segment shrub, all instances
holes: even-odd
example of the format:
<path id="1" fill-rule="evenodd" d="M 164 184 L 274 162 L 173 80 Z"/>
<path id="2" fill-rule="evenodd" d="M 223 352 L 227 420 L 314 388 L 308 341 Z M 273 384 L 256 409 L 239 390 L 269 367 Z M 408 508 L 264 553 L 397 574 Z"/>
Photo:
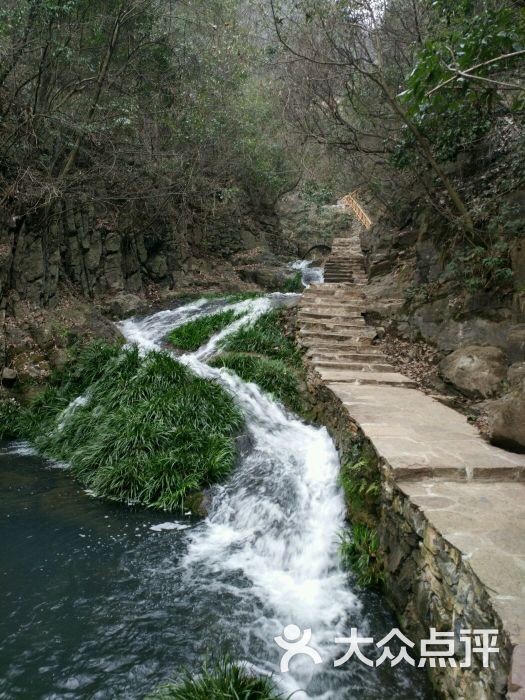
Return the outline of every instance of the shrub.
<path id="1" fill-rule="evenodd" d="M 192 351 L 196 350 L 208 341 L 212 336 L 225 328 L 240 317 L 242 315 L 230 309 L 213 314 L 197 318 L 176 328 L 168 334 L 167 340 L 176 347 L 182 350 L 188 351 Z"/>
<path id="2" fill-rule="evenodd" d="M 242 424 L 242 417 L 231 398 L 217 383 L 197 377 L 166 353 L 152 352 L 141 359 L 137 350 L 122 350 L 109 347 L 104 349 L 96 366 L 93 348 L 83 352 L 61 378 L 31 405 L 24 421 L 23 436 L 33 439 L 38 449 L 47 456 L 69 462 L 74 473 L 85 486 L 102 497 L 169 510 L 183 506 L 187 495 L 225 477 L 234 466 L 236 454 L 234 436 Z M 75 403 L 70 403 L 79 393 L 84 396 Z"/>
<path id="3" fill-rule="evenodd" d="M 254 677 L 244 668 L 227 659 L 215 663 L 211 668 L 204 664 L 202 671 L 196 678 L 188 670 L 179 681 L 164 685 L 148 697 L 148 700 L 278 700 L 283 696 L 276 694 L 269 679 Z"/>

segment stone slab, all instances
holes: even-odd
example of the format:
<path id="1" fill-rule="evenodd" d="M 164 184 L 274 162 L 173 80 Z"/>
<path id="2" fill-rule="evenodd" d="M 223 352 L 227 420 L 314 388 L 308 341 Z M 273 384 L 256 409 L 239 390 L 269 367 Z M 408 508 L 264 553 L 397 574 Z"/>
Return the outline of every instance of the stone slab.
<path id="1" fill-rule="evenodd" d="M 525 629 L 525 484 L 472 482 L 468 483 L 451 482 L 438 479 L 427 479 L 417 482 L 399 483 L 401 489 L 422 512 L 435 529 L 439 531 L 448 542 L 462 553 L 464 559 L 484 585 L 494 606 L 511 638 L 512 643 L 518 645 L 513 656 L 513 676 L 516 689 L 525 681 Z"/>
<path id="2" fill-rule="evenodd" d="M 469 424 L 466 417 L 415 389 L 381 385 L 371 385 L 331 380 L 328 386 L 346 407 L 352 419 L 356 421 L 384 460 L 388 462 L 397 480 L 416 479 L 426 476 L 431 477 L 440 474 L 445 477 L 463 480 L 480 479 L 501 479 L 507 481 L 518 481 L 525 476 L 525 456 L 511 453 L 490 445 L 483 440 L 475 427 Z"/>

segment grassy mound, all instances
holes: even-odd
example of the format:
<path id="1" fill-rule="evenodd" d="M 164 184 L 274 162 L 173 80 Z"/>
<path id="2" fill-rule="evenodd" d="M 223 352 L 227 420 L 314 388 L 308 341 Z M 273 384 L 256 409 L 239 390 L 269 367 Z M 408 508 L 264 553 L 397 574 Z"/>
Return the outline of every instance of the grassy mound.
<path id="1" fill-rule="evenodd" d="M 221 348 L 224 352 L 216 357 L 210 362 L 211 366 L 228 368 L 236 373 L 243 381 L 255 383 L 294 412 L 304 413 L 304 403 L 300 391 L 302 363 L 301 354 L 293 340 L 284 333 L 284 315 L 282 311 L 274 310 L 262 316 L 249 326 L 244 326 L 235 333 L 224 339 Z"/>
<path id="2" fill-rule="evenodd" d="M 302 356 L 293 339 L 287 336 L 284 331 L 283 325 L 284 313 L 279 310 L 273 310 L 263 315 L 253 323 L 243 327 L 233 334 L 224 339 L 221 348 L 227 352 L 248 352 L 266 356 L 271 359 L 281 360 L 288 365 L 295 367 L 302 367 Z"/>
<path id="3" fill-rule="evenodd" d="M 69 463 L 74 473 L 84 485 L 100 496 L 169 510 L 183 506 L 186 496 L 225 477 L 234 465 L 236 454 L 234 436 L 242 424 L 242 417 L 229 395 L 216 383 L 196 377 L 166 353 L 152 352 L 142 359 L 136 351 L 98 345 L 85 351 L 67 371 L 19 417 L 18 435 L 32 439 L 43 454 Z M 69 402 L 83 394 L 84 399 L 72 407 Z"/>
<path id="4" fill-rule="evenodd" d="M 291 369 L 281 360 L 270 359 L 266 357 L 243 353 L 232 353 L 224 355 L 220 355 L 214 358 L 210 363 L 214 367 L 226 368 L 232 370 L 245 382 L 252 382 L 281 402 L 291 410 L 299 412 L 302 408 L 302 403 L 299 396 L 299 380 L 296 372 Z"/>
<path id="5" fill-rule="evenodd" d="M 206 316 L 203 316 L 182 325 L 176 328 L 168 334 L 167 340 L 176 347 L 185 351 L 192 351 L 196 350 L 207 342 L 212 336 L 225 328 L 241 316 L 233 310 L 226 310 Z"/>
<path id="6" fill-rule="evenodd" d="M 190 673 L 186 673 L 184 678 L 178 682 L 164 686 L 148 696 L 148 700 L 278 700 L 283 697 L 275 693 L 269 679 L 253 677 L 243 668 L 228 660 L 227 660 L 216 663 L 211 669 L 206 664 L 199 676 L 193 677 Z"/>

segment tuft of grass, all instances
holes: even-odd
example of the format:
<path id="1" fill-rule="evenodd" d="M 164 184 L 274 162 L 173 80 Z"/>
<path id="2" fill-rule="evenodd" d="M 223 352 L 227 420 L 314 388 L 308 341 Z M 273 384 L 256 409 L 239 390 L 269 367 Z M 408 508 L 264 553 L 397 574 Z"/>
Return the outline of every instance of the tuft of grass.
<path id="1" fill-rule="evenodd" d="M 173 345 L 181 350 L 190 351 L 196 350 L 208 341 L 212 336 L 225 328 L 240 317 L 242 315 L 230 309 L 198 318 L 188 322 L 172 330 L 167 336 L 167 340 Z"/>
<path id="2" fill-rule="evenodd" d="M 341 535 L 340 553 L 344 567 L 356 575 L 358 584 L 364 587 L 371 588 L 380 588 L 384 580 L 384 573 L 380 555 L 380 550 L 377 532 L 362 523 L 355 523 L 350 532 L 347 531 Z"/>
<path id="3" fill-rule="evenodd" d="M 183 507 L 186 496 L 224 478 L 232 469 L 236 460 L 235 436 L 243 424 L 242 416 L 227 392 L 215 382 L 197 377 L 166 353 L 152 352 L 141 358 L 137 350 L 98 346 L 87 349 L 25 412 L 18 422 L 19 436 L 31 439 L 44 455 L 70 463 L 73 472 L 83 485 L 102 497 L 168 510 Z M 70 404 L 78 395 L 84 395 L 81 402 Z"/>
<path id="4" fill-rule="evenodd" d="M 301 293 L 305 290 L 302 280 L 302 272 L 296 272 L 293 276 L 289 277 L 285 282 L 282 288 L 282 292 L 287 293 Z"/>
<path id="5" fill-rule="evenodd" d="M 23 413 L 23 408 L 13 399 L 2 399 L 0 402 L 0 440 L 7 440 L 17 438 L 19 433 L 19 426 L 21 421 L 21 417 Z"/>
<path id="6" fill-rule="evenodd" d="M 194 676 L 187 670 L 179 680 L 162 686 L 148 696 L 146 700 L 282 700 L 282 695 L 276 693 L 270 680 L 253 676 L 243 667 L 226 658 L 210 666 L 205 662 L 199 675 Z"/>
<path id="7" fill-rule="evenodd" d="M 238 375 L 243 381 L 255 383 L 264 391 L 270 394 L 292 411 L 299 412 L 303 411 L 303 403 L 300 396 L 298 374 L 280 359 L 271 359 L 265 356 L 236 352 L 217 356 L 211 360 L 210 364 L 215 367 L 230 369 Z"/>
<path id="8" fill-rule="evenodd" d="M 377 462 L 377 458 L 371 447 L 366 444 L 357 445 L 355 450 L 342 461 L 339 480 L 344 493 L 346 503 L 350 518 L 354 521 L 361 521 L 370 525 L 375 523 L 379 499 L 381 491 L 380 480 L 380 473 Z"/>
<path id="9" fill-rule="evenodd" d="M 302 356 L 293 339 L 286 335 L 283 328 L 283 312 L 279 310 L 273 310 L 259 317 L 254 323 L 244 326 L 224 339 L 221 349 L 227 352 L 255 353 L 272 359 L 281 360 L 292 367 L 302 367 Z"/>

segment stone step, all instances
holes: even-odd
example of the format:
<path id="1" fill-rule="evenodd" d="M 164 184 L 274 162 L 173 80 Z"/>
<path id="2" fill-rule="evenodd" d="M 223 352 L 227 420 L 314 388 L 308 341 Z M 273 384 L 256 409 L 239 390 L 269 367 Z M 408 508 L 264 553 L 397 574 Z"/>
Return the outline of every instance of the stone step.
<path id="1" fill-rule="evenodd" d="M 366 302 L 366 297 L 359 292 L 354 292 L 350 290 L 345 296 L 337 295 L 321 295 L 317 297 L 311 294 L 303 293 L 303 297 L 301 301 L 301 306 L 305 306 L 314 305 L 318 307 L 321 306 L 336 306 L 340 307 L 345 306 L 364 306 Z"/>
<path id="2" fill-rule="evenodd" d="M 369 329 L 370 327 L 365 324 L 364 320 L 356 323 L 349 322 L 348 324 L 334 324 L 333 321 L 325 321 L 314 320 L 310 321 L 301 321 L 301 329 L 310 332 L 315 331 L 326 332 L 326 331 L 337 334 L 343 334 L 360 335 L 363 329 Z"/>
<path id="3" fill-rule="evenodd" d="M 317 355 L 321 353 L 328 353 L 340 355 L 341 354 L 352 354 L 361 352 L 365 349 L 368 353 L 369 349 L 376 347 L 373 344 L 372 339 L 368 338 L 360 338 L 351 340 L 347 339 L 336 343 L 331 339 L 329 340 L 305 336 L 300 338 L 299 341 L 303 346 L 307 348 L 309 353 L 313 355 Z"/>
<path id="4" fill-rule="evenodd" d="M 348 269 L 360 271 L 364 271 L 364 266 L 362 262 L 358 261 L 327 261 L 325 264 L 324 269 Z"/>
<path id="5" fill-rule="evenodd" d="M 342 352 L 337 349 L 331 352 L 324 352 L 311 348 L 306 354 L 309 360 L 314 364 L 318 363 L 321 364 L 332 361 L 353 362 L 365 364 L 370 363 L 387 363 L 385 356 L 379 352 L 372 352 L 372 348 L 367 348 L 368 352 Z"/>
<path id="6" fill-rule="evenodd" d="M 333 339 L 336 343 L 340 340 L 344 340 L 356 338 L 370 338 L 372 339 L 376 337 L 376 333 L 375 329 L 371 330 L 365 326 L 364 328 L 358 329 L 355 332 L 350 329 L 348 330 L 332 331 L 300 329 L 299 334 L 300 337 L 305 337 Z"/>
<path id="7" fill-rule="evenodd" d="M 362 319 L 362 313 L 358 311 L 353 312 L 343 308 L 332 311 L 312 310 L 300 310 L 298 314 L 298 319 L 300 322 L 304 321 L 308 321 L 330 319 L 337 319 L 343 322 L 347 321 L 351 322 L 357 319 Z"/>
<path id="8" fill-rule="evenodd" d="M 386 385 L 407 388 L 416 388 L 417 384 L 408 378 L 401 374 L 396 372 L 370 372 L 329 369 L 318 369 L 318 372 L 325 381 L 360 385 Z"/>
<path id="9" fill-rule="evenodd" d="M 311 362 L 318 370 L 325 369 L 333 369 L 355 371 L 391 373 L 396 371 L 394 367 L 387 363 L 382 364 L 378 363 L 355 363 L 335 360 L 331 361 L 324 360 L 322 361 Z"/>

